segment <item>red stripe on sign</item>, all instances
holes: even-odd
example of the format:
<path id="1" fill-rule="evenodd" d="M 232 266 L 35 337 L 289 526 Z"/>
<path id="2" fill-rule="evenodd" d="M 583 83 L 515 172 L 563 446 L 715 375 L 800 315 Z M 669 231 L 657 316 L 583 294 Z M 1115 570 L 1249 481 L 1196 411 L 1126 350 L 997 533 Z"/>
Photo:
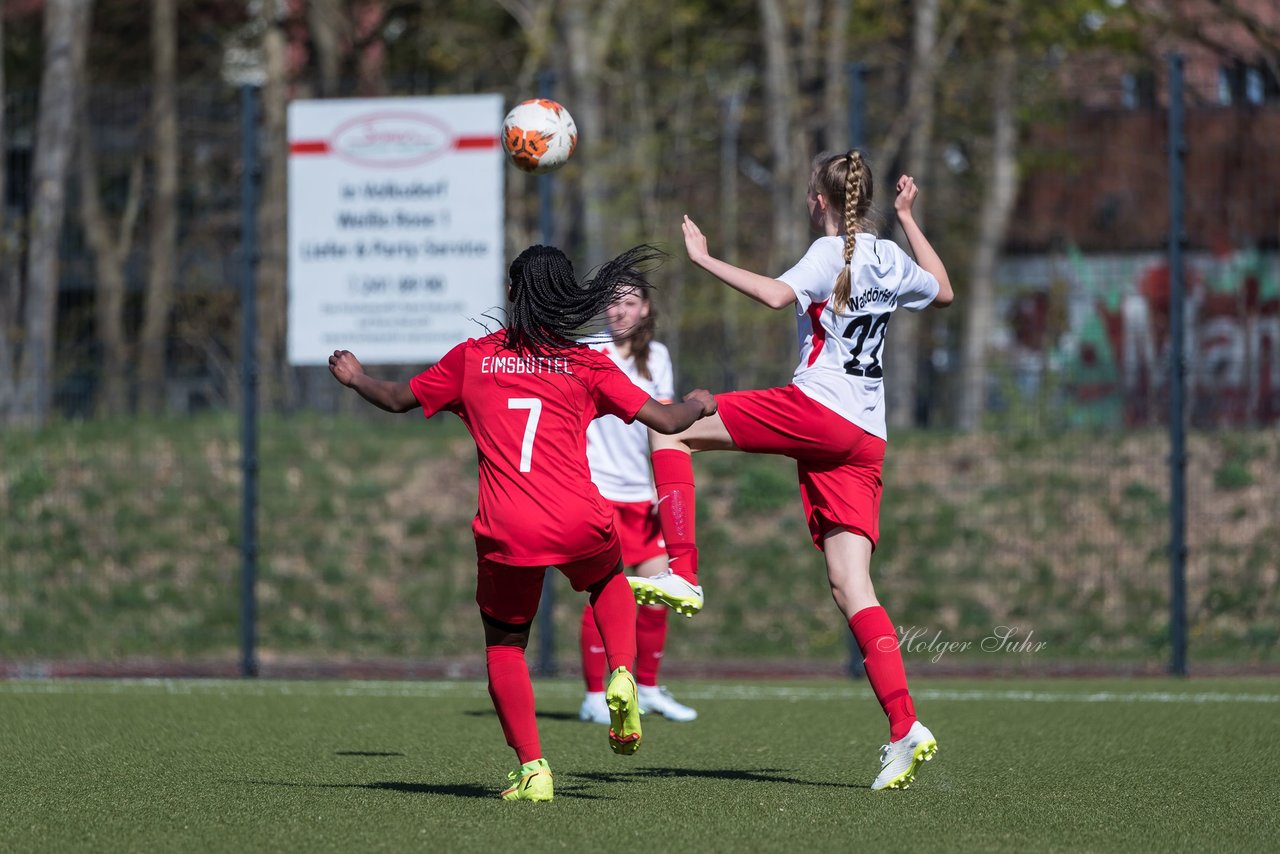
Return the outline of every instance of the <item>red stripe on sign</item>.
<path id="1" fill-rule="evenodd" d="M 458 150 L 487 149 L 497 147 L 499 139 L 494 136 L 470 136 L 468 137 L 457 137 L 454 141 L 453 148 Z"/>
<path id="2" fill-rule="evenodd" d="M 328 142 L 323 140 L 318 140 L 314 141 L 305 141 L 291 142 L 289 151 L 291 155 L 294 154 L 304 155 L 309 154 L 318 154 L 323 155 L 328 154 L 330 150 Z"/>

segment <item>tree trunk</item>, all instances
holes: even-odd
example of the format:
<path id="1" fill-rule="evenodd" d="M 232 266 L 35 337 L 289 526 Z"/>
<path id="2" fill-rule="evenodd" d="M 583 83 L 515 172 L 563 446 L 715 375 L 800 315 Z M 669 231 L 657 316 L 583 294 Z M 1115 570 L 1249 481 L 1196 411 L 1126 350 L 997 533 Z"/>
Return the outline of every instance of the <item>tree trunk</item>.
<path id="1" fill-rule="evenodd" d="M 846 65 L 848 61 L 848 32 L 853 0 L 830 0 L 826 30 L 828 34 L 824 63 L 823 87 L 823 118 L 825 122 L 823 147 L 834 150 L 850 146 L 854 142 L 848 138 L 849 126 L 849 112 Z M 842 147 L 841 140 L 847 141 Z"/>
<path id="2" fill-rule="evenodd" d="M 107 213 L 103 210 L 99 188 L 100 176 L 90 126 L 87 98 L 81 97 L 79 129 L 79 173 L 81 218 L 93 257 L 95 273 L 95 313 L 96 333 L 102 350 L 98 364 L 102 379 L 94 410 L 100 415 L 119 416 L 128 413 L 129 405 L 126 377 L 128 373 L 128 350 L 124 326 L 124 308 L 126 289 L 125 265 L 131 250 L 134 230 L 140 205 L 142 169 L 142 156 L 135 156 L 130 173 L 125 207 L 119 222 L 113 226 Z"/>
<path id="3" fill-rule="evenodd" d="M 150 262 L 143 322 L 140 334 L 139 373 L 140 409 L 154 416 L 164 410 L 167 350 L 171 330 L 177 262 L 178 127 L 176 97 L 176 51 L 177 33 L 175 0 L 154 0 L 152 8 L 154 161 L 156 188 L 150 219 Z"/>
<path id="4" fill-rule="evenodd" d="M 935 87 L 940 0 L 918 0 L 914 5 L 913 44 L 908 102 L 914 115 L 913 130 L 907 141 L 906 172 L 912 175 L 927 195 L 929 185 L 928 174 L 936 104 Z M 886 396 L 888 426 L 905 427 L 913 424 L 918 392 L 921 317 L 918 313 L 902 311 L 895 313 L 885 356 L 886 376 L 891 377 L 891 390 Z M 885 199 L 892 199 L 896 176 L 889 173 L 890 162 L 884 160 L 879 182 Z M 914 213 L 916 221 L 924 228 L 926 205 L 922 204 Z"/>
<path id="5" fill-rule="evenodd" d="M 15 322 L 18 312 L 18 293 L 19 281 L 16 271 L 15 240 L 11 240 L 6 214 L 6 188 L 7 164 L 0 164 L 0 414 L 9 412 L 12 405 L 15 388 L 14 355 L 12 348 L 12 335 L 18 331 Z M 7 102 L 4 69 L 4 63 L 0 60 L 0 153 L 7 157 L 8 148 L 4 106 Z M 4 57 L 4 15 L 0 13 L 0 58 Z"/>
<path id="6" fill-rule="evenodd" d="M 59 277 L 59 241 L 65 210 L 66 186 L 71 150 L 74 144 L 76 91 L 80 86 L 92 0 L 47 0 L 44 9 L 44 64 L 41 81 L 32 172 L 33 200 L 26 281 L 28 290 L 23 319 L 24 338 L 18 366 L 18 378 L 10 418 L 11 422 L 35 427 L 47 418 L 51 408 L 54 374 L 55 333 Z"/>
<path id="7" fill-rule="evenodd" d="M 515 90 L 519 92 L 529 91 L 533 85 L 537 74 L 544 69 L 548 52 L 553 36 L 553 14 L 556 0 L 495 0 L 517 22 L 524 34 L 527 48 L 515 81 Z"/>
<path id="8" fill-rule="evenodd" d="M 677 392 L 681 389 L 681 367 L 682 363 L 680 331 L 683 325 L 684 296 L 691 264 L 687 263 L 676 263 L 666 281 L 666 289 L 670 295 L 666 309 L 669 320 L 665 327 L 664 336 L 674 368 Z M 682 164 L 690 163 L 695 130 L 694 111 L 694 87 L 678 87 L 676 98 L 676 118 L 672 121 L 669 137 L 673 161 Z M 678 179 L 668 175 L 669 183 L 665 195 L 668 200 L 666 221 L 672 223 L 679 222 L 679 215 L 683 213 L 685 202 L 674 190 Z M 683 66 L 687 70 L 690 65 L 686 61 Z"/>
<path id="9" fill-rule="evenodd" d="M 553 22 L 554 0 L 497 0 L 498 4 L 517 22 L 523 34 L 526 48 L 514 85 L 515 92 L 533 92 L 538 73 L 544 70 L 549 46 L 553 36 Z M 542 242 L 540 237 L 535 239 L 534 212 L 538 203 L 537 194 L 529 191 L 533 185 L 530 179 L 517 178 L 516 180 L 504 180 L 504 194 L 507 216 L 504 242 L 510 255 L 517 253 L 532 242 Z"/>
<path id="10" fill-rule="evenodd" d="M 720 257 L 732 264 L 740 265 L 739 226 L 740 213 L 739 164 L 738 154 L 741 127 L 749 82 L 749 73 L 744 69 L 720 93 L 721 113 L 720 197 L 719 202 L 721 241 Z M 740 334 L 739 311 L 742 295 L 727 286 L 721 293 L 723 338 L 721 355 L 722 373 L 721 380 L 723 390 L 737 389 L 741 347 Z"/>
<path id="11" fill-rule="evenodd" d="M 819 75 L 825 68 L 825 53 L 820 49 L 824 27 L 823 0 L 783 0 L 788 22 L 799 21 L 799 30 L 793 40 L 798 56 L 797 97 L 802 97 L 802 93 L 810 91 L 820 91 L 819 87 L 825 82 L 819 80 Z M 804 118 L 803 122 L 806 132 L 803 152 L 813 147 L 809 135 L 819 133 L 824 129 L 825 118 L 815 106 L 807 104 L 799 112 Z M 805 159 L 802 153 L 800 161 Z"/>
<path id="12" fill-rule="evenodd" d="M 611 100 L 613 108 L 632 118 L 634 132 L 625 135 L 626 159 L 638 199 L 638 231 L 656 244 L 664 244 L 675 235 L 687 201 L 679 190 L 685 177 L 680 168 L 689 162 L 689 150 L 695 124 L 697 88 L 690 86 L 668 87 L 651 74 L 649 43 L 638 41 L 624 44 L 626 77 L 630 101 Z M 656 320 L 656 338 L 668 347 L 676 373 L 676 392 L 680 393 L 680 328 L 684 310 L 683 287 L 689 265 L 683 257 L 683 246 L 668 246 L 675 256 L 661 269 L 657 278 L 661 283 L 653 295 L 661 307 Z M 673 46 L 672 64 L 676 78 L 691 74 L 684 46 L 687 42 L 682 24 L 671 22 L 665 10 L 654 8 L 632 22 L 635 27 L 658 38 L 666 27 L 668 43 Z M 662 141 L 662 158 L 653 157 L 656 141 Z"/>
<path id="13" fill-rule="evenodd" d="M 961 294 L 965 309 L 960 371 L 961 383 L 959 426 L 961 430 L 972 431 L 980 429 L 984 408 L 987 373 L 987 351 L 994 325 L 995 298 L 994 271 L 1007 230 L 1017 191 L 1016 168 L 1017 144 L 1015 78 L 1017 71 L 1017 59 L 1012 31 L 1011 11 L 999 21 L 998 44 L 992 75 L 993 133 L 990 175 L 979 215 L 979 229 L 975 245 L 967 292 Z"/>
<path id="14" fill-rule="evenodd" d="M 366 0 L 355 8 L 354 13 L 358 51 L 356 59 L 357 69 L 357 92 L 362 97 L 379 97 L 385 94 L 385 73 L 386 45 L 380 31 L 385 19 L 384 0 Z"/>
<path id="15" fill-rule="evenodd" d="M 979 0 L 967 0 L 952 9 L 944 31 L 932 39 L 933 47 L 927 56 L 920 57 L 918 45 L 913 46 L 913 59 L 910 66 L 912 76 L 908 84 L 909 94 L 906 108 L 898 112 L 891 125 L 875 148 L 878 161 L 888 165 L 897 160 L 904 141 L 920 116 L 923 106 L 917 99 L 927 97 L 934 100 L 937 77 L 946 60 L 953 52 L 959 39 L 967 30 L 973 8 Z M 918 0 L 923 6 L 933 5 L 933 0 Z M 917 28 L 912 41 L 924 36 Z M 937 23 L 932 25 L 936 33 Z"/>
<path id="16" fill-rule="evenodd" d="M 766 132 L 773 164 L 771 185 L 772 235 L 768 268 L 776 273 L 787 260 L 795 260 L 802 253 L 804 238 L 804 218 L 799 196 L 801 188 L 797 186 L 798 162 L 794 132 L 798 125 L 798 83 L 794 69 L 785 12 L 780 0 L 759 0 L 765 51 L 765 86 Z"/>
<path id="17" fill-rule="evenodd" d="M 311 0 L 307 9 L 310 36 L 315 46 L 318 74 L 318 95 L 322 98 L 333 98 L 340 94 L 342 59 L 342 46 L 345 35 L 350 32 L 351 24 L 340 0 Z"/>
<path id="18" fill-rule="evenodd" d="M 590 0 L 570 0 L 566 5 L 564 20 L 567 28 L 570 73 L 573 81 L 574 96 L 572 113 L 579 132 L 580 143 L 577 152 L 584 180 L 580 182 L 587 268 L 591 268 L 605 261 L 611 253 L 606 244 L 607 215 L 606 204 L 610 191 L 606 165 L 602 149 L 604 114 L 602 95 L 606 57 L 610 54 L 616 22 L 623 5 L 619 0 L 606 0 L 603 4 Z"/>

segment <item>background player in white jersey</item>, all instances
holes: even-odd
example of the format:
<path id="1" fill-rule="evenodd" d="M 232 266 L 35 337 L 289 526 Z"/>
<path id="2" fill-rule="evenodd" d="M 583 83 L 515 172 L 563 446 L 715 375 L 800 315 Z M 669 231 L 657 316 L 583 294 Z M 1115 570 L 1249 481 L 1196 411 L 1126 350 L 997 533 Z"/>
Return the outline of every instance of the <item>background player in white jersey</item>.
<path id="1" fill-rule="evenodd" d="M 813 541 L 824 554 L 832 593 L 864 655 L 867 677 L 890 723 L 890 741 L 881 752 L 881 769 L 871 788 L 905 788 L 938 745 L 931 732 L 916 719 L 893 624 L 876 598 L 870 575 L 870 559 L 876 544 L 886 437 L 881 359 L 887 328 L 894 310 L 950 305 L 954 296 L 944 265 L 911 215 L 918 188 L 908 175 L 898 179 L 894 210 L 917 261 L 892 242 L 875 238 L 868 222 L 873 193 L 872 175 L 859 150 L 816 158 L 807 194 L 811 225 L 821 235 L 796 265 L 776 279 L 741 269 L 709 255 L 706 238 L 690 218 L 684 217 L 683 230 L 689 259 L 730 286 L 773 309 L 795 306 L 800 340 L 800 362 L 788 387 L 718 395 L 718 413 L 673 437 L 652 436 L 654 476 L 671 571 L 650 579 L 630 578 L 638 602 L 661 602 L 689 616 L 701 609 L 704 600 L 697 579 L 692 451 L 733 449 L 790 456 L 797 460 L 802 499 Z"/>
<path id="2" fill-rule="evenodd" d="M 593 420 L 587 431 L 587 454 L 593 482 L 613 509 L 627 572 L 643 577 L 656 576 L 667 568 L 667 555 L 662 542 L 651 472 L 648 430 L 641 422 L 627 423 L 610 415 Z M 673 367 L 667 347 L 654 340 L 655 311 L 647 292 L 633 290 L 624 293 L 606 311 L 610 341 L 593 343 L 593 348 L 607 354 L 632 382 L 661 403 L 675 399 Z M 675 721 L 692 721 L 698 716 L 696 710 L 677 701 L 658 681 L 658 672 L 664 655 L 668 626 L 668 609 L 662 606 L 642 605 L 638 608 L 636 634 L 637 643 L 636 676 L 640 708 Z M 606 666 L 604 646 L 590 603 L 583 610 L 580 634 L 580 647 L 586 693 L 578 716 L 583 720 L 606 725 L 610 720 L 604 685 Z"/>

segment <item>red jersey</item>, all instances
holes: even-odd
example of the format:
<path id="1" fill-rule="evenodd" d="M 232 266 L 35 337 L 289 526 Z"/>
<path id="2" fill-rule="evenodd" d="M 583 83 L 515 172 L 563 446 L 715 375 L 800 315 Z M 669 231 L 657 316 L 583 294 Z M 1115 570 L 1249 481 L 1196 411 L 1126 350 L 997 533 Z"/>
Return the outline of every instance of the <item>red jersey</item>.
<path id="1" fill-rule="evenodd" d="M 609 413 L 630 423 L 649 398 L 606 355 L 577 344 L 563 355 L 539 358 L 520 356 L 507 348 L 504 329 L 480 339 L 470 339 L 452 349 L 438 363 L 410 380 L 410 386 L 428 418 L 444 409 L 455 413 L 464 421 L 476 444 L 479 464 L 478 511 L 472 525 L 479 557 L 501 563 L 522 566 L 548 566 L 591 557 L 606 548 L 615 538 L 612 511 L 592 482 L 586 454 L 586 428 L 593 419 Z"/>

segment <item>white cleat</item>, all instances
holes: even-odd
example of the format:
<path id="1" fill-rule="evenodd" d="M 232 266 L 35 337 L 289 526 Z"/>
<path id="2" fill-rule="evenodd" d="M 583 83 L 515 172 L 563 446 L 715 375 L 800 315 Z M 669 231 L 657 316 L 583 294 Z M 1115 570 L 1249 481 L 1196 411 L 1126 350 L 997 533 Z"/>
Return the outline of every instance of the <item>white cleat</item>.
<path id="1" fill-rule="evenodd" d="M 579 711 L 579 719 L 586 722 L 609 725 L 611 721 L 605 692 L 586 692 Z"/>
<path id="2" fill-rule="evenodd" d="M 680 722 L 694 721 L 697 717 L 696 710 L 677 701 L 665 686 L 649 686 L 639 685 L 637 691 L 642 712 L 658 714 L 670 720 Z"/>
<path id="3" fill-rule="evenodd" d="M 701 586 L 695 585 L 668 570 L 651 577 L 630 576 L 628 579 L 638 604 L 664 605 L 684 616 L 691 617 L 703 608 L 704 598 Z"/>
<path id="4" fill-rule="evenodd" d="M 881 748 L 881 771 L 871 786 L 871 790 L 894 789 L 905 789 L 910 786 L 921 766 L 932 759 L 937 751 L 937 742 L 930 730 L 917 720 L 912 726 L 906 736 Z"/>

